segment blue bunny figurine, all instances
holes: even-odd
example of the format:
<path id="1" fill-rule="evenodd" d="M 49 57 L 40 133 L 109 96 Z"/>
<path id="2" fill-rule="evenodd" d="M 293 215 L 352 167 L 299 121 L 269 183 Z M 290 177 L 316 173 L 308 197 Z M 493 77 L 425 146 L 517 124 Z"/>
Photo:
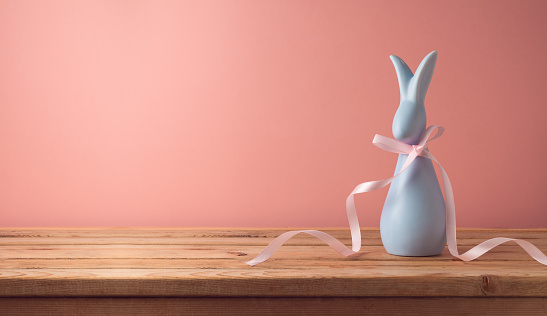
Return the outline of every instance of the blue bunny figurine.
<path id="1" fill-rule="evenodd" d="M 387 252 L 394 255 L 405 256 L 425 256 L 438 255 L 444 250 L 446 243 L 446 213 L 444 200 L 434 168 L 431 160 L 423 157 L 417 157 L 415 161 L 398 177 L 391 184 L 382 212 L 380 226 L 382 242 Z M 426 127 L 426 116 L 424 104 L 424 99 L 432 78 L 438 53 L 434 50 L 423 59 L 414 76 L 410 69 L 402 59 L 394 55 L 390 56 L 396 70 L 400 89 L 400 105 L 394 117 L 392 128 L 393 135 L 398 140 L 414 146 L 418 143 Z M 408 155 L 400 154 L 396 165 L 395 174 L 399 172 Z"/>

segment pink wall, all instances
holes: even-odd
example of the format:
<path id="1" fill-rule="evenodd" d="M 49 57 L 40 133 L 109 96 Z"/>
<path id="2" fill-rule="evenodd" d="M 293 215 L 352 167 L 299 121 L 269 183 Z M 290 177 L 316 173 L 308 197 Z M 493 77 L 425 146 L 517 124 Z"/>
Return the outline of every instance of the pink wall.
<path id="1" fill-rule="evenodd" d="M 346 226 L 345 199 L 357 183 L 391 176 L 397 157 L 370 144 L 375 133 L 391 136 L 391 122 L 399 101 L 397 78 L 388 55 L 400 55 L 414 70 L 428 51 L 439 50 L 438 63 L 426 101 L 429 123 L 446 126 L 448 132 L 429 147 L 449 173 L 455 189 L 459 227 L 547 227 L 546 145 L 547 120 L 547 1 L 110 1 L 0 1 L 0 226 L 118 226 L 139 225 L 162 226 Z M 362 226 L 377 226 L 387 189 L 356 198 Z"/>

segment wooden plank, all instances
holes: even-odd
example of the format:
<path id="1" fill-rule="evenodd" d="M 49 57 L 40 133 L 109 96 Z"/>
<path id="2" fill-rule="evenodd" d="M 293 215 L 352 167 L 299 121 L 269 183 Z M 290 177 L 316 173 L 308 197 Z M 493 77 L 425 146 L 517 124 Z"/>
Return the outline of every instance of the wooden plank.
<path id="1" fill-rule="evenodd" d="M 530 275 L 523 271 L 502 276 L 491 274 L 482 274 L 468 270 L 451 273 L 442 272 L 429 274 L 421 269 L 345 269 L 341 270 L 328 268 L 303 270 L 299 269 L 242 269 L 53 269 L 41 270 L 19 269 L 2 270 L 0 274 L 0 297 L 35 296 L 203 296 L 231 296 L 235 297 L 248 296 L 389 296 L 505 296 L 532 297 L 547 297 L 547 288 L 544 276 Z"/>
<path id="2" fill-rule="evenodd" d="M 543 298 L 451 298 L 329 298 L 320 297 L 316 298 L 155 298 L 0 298 L 0 309 L 3 315 L 158 315 L 258 315 L 278 315 L 282 314 L 301 315 L 307 314 L 332 315 L 443 315 L 544 315 L 547 308 L 547 300 Z"/>
<path id="3" fill-rule="evenodd" d="M 200 245 L 255 245 L 264 246 L 286 229 L 268 230 L 239 230 L 215 229 L 205 230 L 197 228 L 183 229 L 161 228 L 157 229 L 143 228 L 75 228 L 54 230 L 50 228 L 42 230 L 32 229 L 0 230 L 0 245 L 39 245 L 62 244 L 74 245 L 82 244 L 155 244 Z M 489 238 L 502 236 L 525 239 L 540 247 L 547 246 L 547 229 L 521 230 L 495 230 L 485 229 L 479 230 L 459 229 L 458 244 L 463 247 L 476 245 Z M 363 245 L 382 245 L 378 229 L 363 228 Z M 299 234 L 288 242 L 287 245 L 324 245 L 321 241 L 306 234 Z M 351 244 L 351 240 L 347 229 L 323 229 L 347 244 Z"/>
<path id="4" fill-rule="evenodd" d="M 402 270 L 409 269 L 422 269 L 427 273 L 447 273 L 447 271 L 454 273 L 468 272 L 485 274 L 496 273 L 535 275 L 540 277 L 546 273 L 546 267 L 534 261 L 523 261 L 510 263 L 506 261 L 478 261 L 468 262 L 448 260 L 444 261 L 431 261 L 377 260 L 353 259 L 339 256 L 335 259 L 327 260 L 278 259 L 274 258 L 258 266 L 252 267 L 252 269 L 297 269 L 304 270 L 322 268 L 347 269 L 365 269 L 398 268 Z M 182 258 L 62 258 L 45 259 L 39 258 L 26 258 L 24 259 L 8 259 L 0 260 L 0 274 L 2 269 L 31 269 L 35 270 L 46 269 L 86 269 L 99 267 L 103 269 L 236 269 L 248 268 L 242 260 L 226 259 L 198 259 L 194 260 Z"/>
<path id="5" fill-rule="evenodd" d="M 200 246 L 178 245 L 158 245 L 154 246 L 146 245 L 42 245 L 32 246 L 22 245 L 20 246 L 0 246 L 0 259 L 17 258 L 47 258 L 51 259 L 58 258 L 178 258 L 196 259 L 207 258 L 225 259 L 230 258 L 238 258 L 243 261 L 261 252 L 264 246 L 218 246 L 212 245 Z M 291 246 L 283 247 L 272 257 L 278 259 L 339 260 L 340 254 L 326 246 L 305 246 L 293 245 Z M 446 248 L 441 255 L 426 257 L 402 257 L 388 254 L 382 246 L 368 246 L 359 253 L 351 257 L 367 260 L 395 260 L 418 261 L 458 260 L 450 255 Z M 505 245 L 494 249 L 476 260 L 477 261 L 499 260 L 510 261 L 534 261 L 531 257 L 517 245 Z M 460 247 L 461 254 L 471 247 Z"/>
<path id="6" fill-rule="evenodd" d="M 111 238 L 120 237 L 211 237 L 233 237 L 256 238 L 273 238 L 288 230 L 292 230 L 313 229 L 325 231 L 337 238 L 350 238 L 349 228 L 244 228 L 175 228 L 153 227 L 93 227 L 71 228 L 56 228 L 46 227 L 44 228 L 0 228 L 0 238 L 5 237 L 99 237 L 107 237 Z M 500 236 L 518 238 L 544 238 L 547 233 L 547 228 L 527 229 L 490 229 L 460 228 L 457 230 L 458 238 L 491 238 Z M 363 237 L 380 238 L 380 234 L 378 228 L 367 228 L 365 227 L 361 229 Z M 305 238 L 315 238 L 306 234 L 302 234 L 298 237 Z"/>

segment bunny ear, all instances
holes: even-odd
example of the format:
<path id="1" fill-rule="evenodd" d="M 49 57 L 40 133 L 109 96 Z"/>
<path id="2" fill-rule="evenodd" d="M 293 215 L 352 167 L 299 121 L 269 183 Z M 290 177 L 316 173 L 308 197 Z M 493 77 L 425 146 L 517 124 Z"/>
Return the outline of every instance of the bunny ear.
<path id="1" fill-rule="evenodd" d="M 416 71 L 414 76 L 411 81 L 408 92 L 410 97 L 418 102 L 423 103 L 425 99 L 426 93 L 430 84 L 433 74 L 436 63 L 437 57 L 437 51 L 433 51 L 426 56 L 421 63 Z"/>
<path id="2" fill-rule="evenodd" d="M 410 81 L 413 77 L 413 73 L 405 62 L 399 57 L 394 55 L 390 55 L 390 59 L 391 59 L 394 65 L 398 79 L 399 83 L 401 99 L 406 99 L 408 92 L 408 88 Z"/>

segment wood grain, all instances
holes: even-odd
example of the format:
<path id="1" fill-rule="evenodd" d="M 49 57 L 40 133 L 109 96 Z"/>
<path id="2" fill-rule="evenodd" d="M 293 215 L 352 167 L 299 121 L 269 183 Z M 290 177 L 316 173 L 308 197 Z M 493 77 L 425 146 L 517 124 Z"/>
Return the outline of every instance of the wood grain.
<path id="1" fill-rule="evenodd" d="M 329 297 L 301 298 L 283 297 L 281 298 L 0 298 L 0 309 L 5 316 L 16 315 L 168 315 L 276 315 L 284 314 L 295 315 L 384 315 L 529 315 L 544 315 L 547 308 L 547 300 L 540 298 L 437 298 L 391 298 L 387 297 L 337 298 Z"/>
<path id="2" fill-rule="evenodd" d="M 63 314 L 62 310 L 119 314 L 127 304 L 142 311 L 163 310 L 168 314 L 187 309 L 205 313 L 220 308 L 230 299 L 233 314 L 243 314 L 251 308 L 262 307 L 274 315 L 280 306 L 290 306 L 296 311 L 310 311 L 321 306 L 337 306 L 351 315 L 351 311 L 364 310 L 371 306 L 394 311 L 420 307 L 423 311 L 433 313 L 450 306 L 466 311 L 503 312 L 512 311 L 515 304 L 523 304 L 530 314 L 545 310 L 547 297 L 547 267 L 536 262 L 514 243 L 502 245 L 475 261 L 463 262 L 451 256 L 446 249 L 440 256 L 424 257 L 400 257 L 385 253 L 378 229 L 363 229 L 364 249 L 358 254 L 345 258 L 311 236 L 299 235 L 284 246 L 268 261 L 253 268 L 243 264 L 262 250 L 275 237 L 288 229 L 282 228 L 116 228 L 101 227 L 93 228 L 0 228 L 0 305 L 3 311 L 24 311 Z M 458 229 L 458 240 L 460 253 L 489 238 L 502 236 L 529 240 L 547 253 L 547 229 L 512 230 L 480 229 Z M 347 244 L 351 243 L 348 229 L 322 228 Z"/>

